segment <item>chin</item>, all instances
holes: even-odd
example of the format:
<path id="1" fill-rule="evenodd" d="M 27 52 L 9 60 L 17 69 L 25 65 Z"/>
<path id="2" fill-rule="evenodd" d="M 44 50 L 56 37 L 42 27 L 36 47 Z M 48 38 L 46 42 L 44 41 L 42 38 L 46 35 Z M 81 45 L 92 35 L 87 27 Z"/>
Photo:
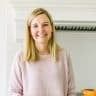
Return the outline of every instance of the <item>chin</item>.
<path id="1" fill-rule="evenodd" d="M 45 44 L 49 41 L 44 40 L 43 42 L 43 40 L 39 40 L 38 43 L 43 44 Z"/>

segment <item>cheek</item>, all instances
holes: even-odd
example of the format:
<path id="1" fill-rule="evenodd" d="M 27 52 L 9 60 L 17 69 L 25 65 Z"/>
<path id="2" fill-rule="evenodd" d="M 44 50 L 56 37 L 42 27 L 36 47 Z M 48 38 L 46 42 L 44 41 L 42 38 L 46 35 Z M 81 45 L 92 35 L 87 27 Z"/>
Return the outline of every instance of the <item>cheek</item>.
<path id="1" fill-rule="evenodd" d="M 52 34 L 52 29 L 49 29 L 49 36 L 52 36 L 53 32 Z"/>
<path id="2" fill-rule="evenodd" d="M 36 30 L 33 28 L 31 28 L 31 34 L 33 37 L 36 33 Z"/>
<path id="3" fill-rule="evenodd" d="M 32 32 L 31 31 L 31 35 L 33 39 L 36 39 L 36 33 Z"/>

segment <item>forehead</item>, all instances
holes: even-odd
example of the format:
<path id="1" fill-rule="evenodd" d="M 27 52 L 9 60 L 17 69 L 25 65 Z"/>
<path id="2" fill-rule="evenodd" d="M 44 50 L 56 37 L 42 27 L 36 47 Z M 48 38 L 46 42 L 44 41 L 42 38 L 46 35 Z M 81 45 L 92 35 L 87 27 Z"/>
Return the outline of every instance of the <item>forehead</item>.
<path id="1" fill-rule="evenodd" d="M 50 21 L 47 15 L 43 14 L 41 14 L 33 18 L 31 23 L 40 22 L 41 23 L 46 22 L 50 22 Z"/>

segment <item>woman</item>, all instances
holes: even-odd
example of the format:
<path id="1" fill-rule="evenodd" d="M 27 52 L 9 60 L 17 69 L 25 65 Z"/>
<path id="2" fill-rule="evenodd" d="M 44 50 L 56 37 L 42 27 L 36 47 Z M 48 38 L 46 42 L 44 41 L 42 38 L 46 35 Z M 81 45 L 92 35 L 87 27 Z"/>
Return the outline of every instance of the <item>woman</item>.
<path id="1" fill-rule="evenodd" d="M 31 14 L 27 21 L 27 25 L 26 29 L 24 45 L 24 50 L 21 51 L 17 53 L 16 57 L 13 63 L 12 68 L 9 86 L 9 92 L 10 96 L 75 96 L 74 89 L 74 81 L 71 63 L 69 54 L 63 49 L 58 46 L 55 41 L 54 35 L 55 29 L 52 18 L 51 17 L 49 13 L 45 9 L 41 8 L 36 8 Z"/>

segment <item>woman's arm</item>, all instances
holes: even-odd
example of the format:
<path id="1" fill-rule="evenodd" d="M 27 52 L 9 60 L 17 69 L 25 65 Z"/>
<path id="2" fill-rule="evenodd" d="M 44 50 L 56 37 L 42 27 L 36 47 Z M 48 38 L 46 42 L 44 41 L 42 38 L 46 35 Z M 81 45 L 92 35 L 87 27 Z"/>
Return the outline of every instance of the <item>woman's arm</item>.
<path id="1" fill-rule="evenodd" d="M 72 64 L 70 56 L 70 54 L 67 55 L 68 65 L 68 92 L 67 96 L 76 96 L 75 87 L 74 72 L 73 71 Z"/>
<path id="2" fill-rule="evenodd" d="M 9 82 L 8 95 L 11 96 L 23 96 L 23 91 L 22 78 L 22 73 L 20 65 L 20 58 L 19 54 L 17 54 L 13 61 L 11 72 Z"/>

